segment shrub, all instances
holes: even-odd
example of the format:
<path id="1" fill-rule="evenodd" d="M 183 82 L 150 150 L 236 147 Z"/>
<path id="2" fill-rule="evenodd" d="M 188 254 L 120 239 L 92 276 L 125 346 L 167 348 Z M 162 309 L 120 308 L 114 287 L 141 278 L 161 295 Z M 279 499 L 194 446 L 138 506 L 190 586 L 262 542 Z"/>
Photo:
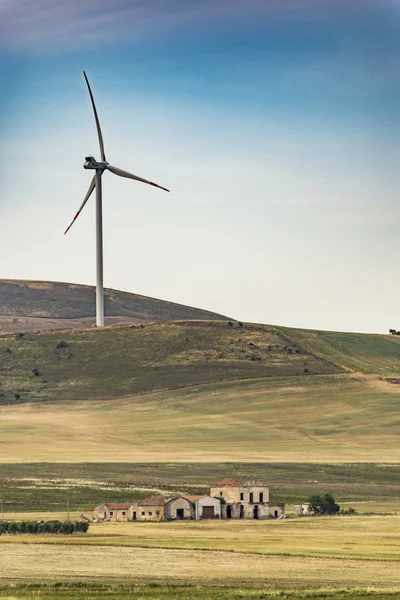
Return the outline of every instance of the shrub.
<path id="1" fill-rule="evenodd" d="M 358 514 L 355 508 L 351 507 L 347 508 L 349 509 L 344 509 L 340 510 L 340 514 L 343 515 L 354 515 Z"/>
<path id="2" fill-rule="evenodd" d="M 42 521 L 38 522 L 32 521 L 22 521 L 18 522 L 10 521 L 0 521 L 0 535 L 5 534 L 44 534 L 48 533 L 53 534 L 72 534 L 78 532 L 87 533 L 89 526 L 89 522 L 77 522 L 52 520 L 46 522 Z"/>
<path id="3" fill-rule="evenodd" d="M 310 512 L 315 515 L 328 515 L 337 514 L 340 510 L 340 506 L 336 503 L 334 498 L 332 494 L 328 493 L 323 495 L 313 495 L 308 499 Z"/>

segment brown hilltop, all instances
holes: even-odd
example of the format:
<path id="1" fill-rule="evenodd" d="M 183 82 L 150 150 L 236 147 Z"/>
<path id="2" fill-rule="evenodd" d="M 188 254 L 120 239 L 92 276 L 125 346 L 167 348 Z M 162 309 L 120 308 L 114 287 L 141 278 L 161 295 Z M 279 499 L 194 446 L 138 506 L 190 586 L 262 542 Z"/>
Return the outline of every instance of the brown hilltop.
<path id="1" fill-rule="evenodd" d="M 85 328 L 95 325 L 95 288 L 91 286 L 59 282 L 18 280 L 0 280 L 0 333 L 46 329 L 67 328 Z M 106 325 L 126 324 L 138 322 L 158 322 L 176 320 L 224 320 L 228 318 L 219 314 L 175 303 L 126 292 L 105 288 L 105 305 Z"/>

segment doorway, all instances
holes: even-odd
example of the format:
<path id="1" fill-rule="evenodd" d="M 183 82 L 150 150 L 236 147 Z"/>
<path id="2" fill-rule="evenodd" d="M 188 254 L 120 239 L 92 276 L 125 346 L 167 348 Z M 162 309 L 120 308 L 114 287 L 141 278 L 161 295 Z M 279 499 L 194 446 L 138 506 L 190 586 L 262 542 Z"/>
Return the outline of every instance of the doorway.
<path id="1" fill-rule="evenodd" d="M 176 518 L 182 520 L 184 519 L 184 509 L 182 508 L 176 510 Z"/>
<path id="2" fill-rule="evenodd" d="M 226 508 L 226 516 L 228 519 L 232 518 L 232 506 L 228 505 Z"/>
<path id="3" fill-rule="evenodd" d="M 253 517 L 254 519 L 258 519 L 259 509 L 258 505 L 256 505 L 255 507 L 254 505 L 253 513 Z"/>
<path id="4" fill-rule="evenodd" d="M 215 515 L 214 514 L 214 506 L 203 506 L 202 514 L 202 518 L 205 519 L 213 519 Z"/>
<path id="5" fill-rule="evenodd" d="M 133 521 L 137 520 L 137 514 L 134 510 L 132 517 L 132 520 L 135 520 Z"/>
<path id="6" fill-rule="evenodd" d="M 244 506 L 242 505 L 240 505 L 240 512 L 239 516 L 241 520 L 242 519 L 244 518 Z"/>

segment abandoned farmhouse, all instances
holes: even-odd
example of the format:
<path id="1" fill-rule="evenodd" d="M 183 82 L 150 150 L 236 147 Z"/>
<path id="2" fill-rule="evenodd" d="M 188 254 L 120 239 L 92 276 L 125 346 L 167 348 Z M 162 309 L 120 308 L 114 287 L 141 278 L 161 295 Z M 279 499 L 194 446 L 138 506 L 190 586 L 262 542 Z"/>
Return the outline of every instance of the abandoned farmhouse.
<path id="1" fill-rule="evenodd" d="M 285 515 L 284 504 L 271 503 L 269 497 L 269 488 L 264 482 L 254 481 L 240 482 L 234 479 L 226 478 L 212 485 L 210 489 L 210 495 L 174 496 L 152 496 L 133 503 L 105 503 L 98 506 L 94 511 L 93 517 L 95 521 L 154 521 L 222 518 L 223 519 L 258 519 L 279 518 Z"/>

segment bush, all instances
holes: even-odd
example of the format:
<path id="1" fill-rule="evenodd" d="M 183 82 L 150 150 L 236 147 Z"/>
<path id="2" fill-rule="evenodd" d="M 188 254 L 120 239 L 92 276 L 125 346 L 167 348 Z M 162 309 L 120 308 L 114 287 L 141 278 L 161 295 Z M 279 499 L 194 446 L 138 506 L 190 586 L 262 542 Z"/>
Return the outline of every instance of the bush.
<path id="1" fill-rule="evenodd" d="M 336 514 L 340 511 L 340 507 L 335 501 L 333 495 L 328 493 L 324 495 L 313 495 L 308 499 L 310 512 L 315 515 L 329 515 Z"/>
<path id="2" fill-rule="evenodd" d="M 75 533 L 87 533 L 89 526 L 89 522 L 77 522 L 52 520 L 46 522 L 42 521 L 38 522 L 34 521 L 23 521 L 19 522 L 9 521 L 0 521 L 0 535 L 5 534 L 43 534 L 47 533 L 54 534 L 64 534 L 69 535 Z"/>
<path id="3" fill-rule="evenodd" d="M 347 508 L 349 509 L 344 509 L 340 510 L 340 514 L 343 515 L 354 515 L 358 514 L 355 508 L 351 507 Z"/>

